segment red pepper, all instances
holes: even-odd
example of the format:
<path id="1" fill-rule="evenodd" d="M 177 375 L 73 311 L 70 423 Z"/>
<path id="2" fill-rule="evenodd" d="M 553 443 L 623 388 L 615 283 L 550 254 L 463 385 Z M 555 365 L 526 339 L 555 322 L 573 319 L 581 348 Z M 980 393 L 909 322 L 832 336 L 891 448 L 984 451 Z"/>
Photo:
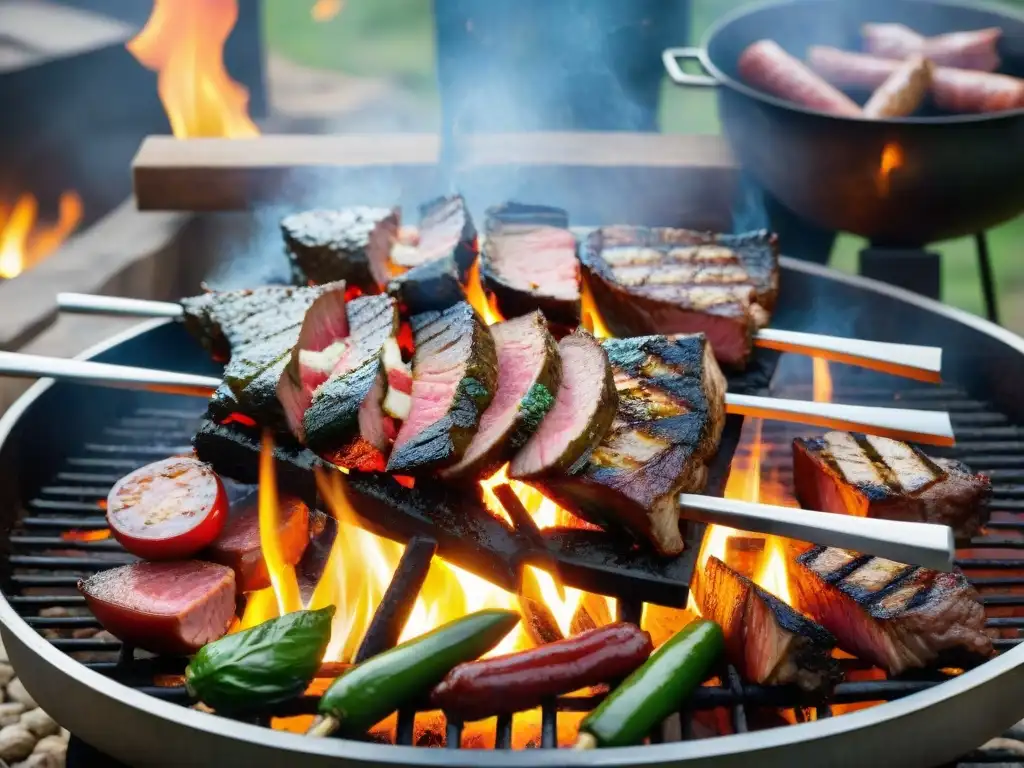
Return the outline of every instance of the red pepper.
<path id="1" fill-rule="evenodd" d="M 631 623 L 614 623 L 569 638 L 513 654 L 465 663 L 454 668 L 432 693 L 431 702 L 451 716 L 464 720 L 472 720 L 529 709 L 538 706 L 547 698 L 624 677 L 646 662 L 653 649 L 650 635 Z"/>

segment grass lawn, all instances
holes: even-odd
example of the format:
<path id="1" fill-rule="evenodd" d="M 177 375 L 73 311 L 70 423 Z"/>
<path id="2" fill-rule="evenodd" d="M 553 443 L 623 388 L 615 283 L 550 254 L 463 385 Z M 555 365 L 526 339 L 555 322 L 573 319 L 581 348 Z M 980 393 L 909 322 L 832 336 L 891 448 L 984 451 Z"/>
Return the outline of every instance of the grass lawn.
<path id="1" fill-rule="evenodd" d="M 344 0 L 342 12 L 327 22 L 315 22 L 309 13 L 314 0 L 264 0 L 265 32 L 270 49 L 300 63 L 316 67 L 339 70 L 358 76 L 391 78 L 406 89 L 421 96 L 439 124 L 434 67 L 433 19 L 430 0 Z M 1005 324 L 1024 331 L 1024 260 L 1017 250 L 1024 241 L 1024 216 L 993 230 L 990 240 Z M 676 133 L 718 133 L 719 127 L 714 93 L 679 89 L 665 80 L 659 117 L 662 131 Z M 950 304 L 977 313 L 982 307 L 972 239 L 963 239 L 934 246 L 943 254 L 944 300 Z M 745 0 L 693 0 L 692 38 L 695 43 L 714 19 L 743 4 Z M 857 253 L 864 244 L 858 237 L 841 236 L 833 253 L 832 265 L 840 269 L 855 272 Z M 1011 0 L 1008 5 L 1024 6 L 1024 0 Z"/>

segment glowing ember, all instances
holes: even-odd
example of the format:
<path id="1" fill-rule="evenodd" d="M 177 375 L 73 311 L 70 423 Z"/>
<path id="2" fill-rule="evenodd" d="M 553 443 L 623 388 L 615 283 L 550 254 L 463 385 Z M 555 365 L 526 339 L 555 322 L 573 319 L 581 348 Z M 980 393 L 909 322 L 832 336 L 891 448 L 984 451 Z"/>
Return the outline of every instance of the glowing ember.
<path id="1" fill-rule="evenodd" d="M 83 217 L 83 207 L 81 199 L 75 192 L 69 191 L 62 194 L 59 200 L 57 222 L 50 226 L 39 226 L 37 222 L 38 202 L 32 194 L 22 194 L 10 208 L 0 203 L 0 279 L 11 279 L 52 253 L 77 227 Z"/>
<path id="2" fill-rule="evenodd" d="M 108 529 L 102 529 L 89 531 L 69 530 L 61 533 L 61 538 L 66 541 L 87 542 L 103 541 L 111 537 L 111 531 Z"/>
<path id="3" fill-rule="evenodd" d="M 815 402 L 832 402 L 833 390 L 833 385 L 829 365 L 825 359 L 816 357 L 811 359 L 813 360 L 813 398 Z"/>
<path id="4" fill-rule="evenodd" d="M 158 91 L 169 119 L 174 136 L 181 138 L 208 137 L 251 137 L 259 135 L 259 130 L 248 115 L 248 91 L 229 76 L 223 61 L 224 45 L 237 20 L 238 11 L 237 0 L 155 0 L 151 16 L 142 31 L 127 44 L 128 50 L 146 67 L 158 73 Z"/>
<path id="5" fill-rule="evenodd" d="M 876 175 L 876 184 L 879 194 L 884 197 L 889 195 L 891 187 L 891 176 L 893 172 L 904 165 L 904 152 L 897 143 L 887 143 L 883 148 L 878 171 Z"/>
<path id="6" fill-rule="evenodd" d="M 344 0 L 316 0 L 311 9 L 311 18 L 317 22 L 326 22 L 336 17 L 344 9 Z"/>
<path id="7" fill-rule="evenodd" d="M 481 316 L 488 326 L 505 320 L 498 310 L 494 295 L 487 296 L 483 288 L 480 274 L 479 259 L 477 259 L 470 270 L 465 290 L 467 300 Z"/>

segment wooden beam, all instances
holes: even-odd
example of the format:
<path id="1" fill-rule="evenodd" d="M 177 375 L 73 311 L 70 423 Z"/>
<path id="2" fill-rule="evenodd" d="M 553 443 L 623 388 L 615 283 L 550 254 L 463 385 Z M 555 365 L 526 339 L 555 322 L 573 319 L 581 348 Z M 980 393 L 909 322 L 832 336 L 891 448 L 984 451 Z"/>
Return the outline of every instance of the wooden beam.
<path id="1" fill-rule="evenodd" d="M 452 189 L 462 191 L 475 209 L 513 198 L 566 206 L 572 213 L 574 224 L 630 221 L 639 224 L 719 226 L 730 210 L 737 177 L 736 165 L 723 140 L 717 137 L 627 133 L 538 133 L 534 134 L 478 134 L 461 138 L 457 155 L 440 162 L 441 142 L 437 135 L 420 134 L 307 136 L 271 135 L 253 139 L 201 139 L 182 141 L 167 137 L 150 137 L 143 143 L 133 163 L 135 190 L 140 210 L 232 211 L 270 205 L 415 204 Z"/>

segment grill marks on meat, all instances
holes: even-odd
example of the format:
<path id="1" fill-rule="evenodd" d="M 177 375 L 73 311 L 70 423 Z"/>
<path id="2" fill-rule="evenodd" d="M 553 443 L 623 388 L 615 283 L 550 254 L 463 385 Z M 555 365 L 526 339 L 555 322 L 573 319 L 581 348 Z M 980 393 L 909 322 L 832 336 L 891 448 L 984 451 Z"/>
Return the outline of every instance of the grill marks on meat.
<path id="1" fill-rule="evenodd" d="M 526 204 L 513 201 L 509 201 L 500 205 L 487 208 L 485 229 L 489 233 L 506 226 L 522 226 L 531 227 L 540 226 L 567 229 L 569 225 L 569 218 L 566 210 L 550 206 L 531 204 Z"/>
<path id="2" fill-rule="evenodd" d="M 992 640 L 984 632 L 985 614 L 978 595 L 960 572 L 942 573 L 835 548 L 815 547 L 797 558 L 797 566 L 791 570 L 791 584 L 798 607 L 833 633 L 844 650 L 887 671 L 891 675 L 898 675 L 908 669 L 935 666 L 971 667 L 984 661 L 993 654 Z"/>
<path id="3" fill-rule="evenodd" d="M 837 661 L 830 656 L 837 640 L 825 628 L 804 616 L 713 556 L 708 559 L 704 571 L 694 580 L 693 594 L 704 618 L 717 622 L 723 629 L 727 657 L 744 679 L 752 683 L 766 685 L 796 685 L 805 691 L 827 695 L 843 677 Z"/>
<path id="4" fill-rule="evenodd" d="M 481 277 L 485 289 L 495 297 L 499 311 L 506 317 L 513 317 L 539 309 L 554 323 L 571 327 L 578 324 L 581 310 L 580 287 L 580 269 L 576 253 L 576 238 L 569 230 L 548 226 L 515 223 L 489 226 L 488 236 L 481 255 Z"/>
<path id="5" fill-rule="evenodd" d="M 412 269 L 438 260 L 449 258 L 455 263 L 460 275 L 464 280 L 477 255 L 477 231 L 461 194 L 434 199 L 420 207 L 419 241 L 417 245 L 399 245 L 391 250 L 391 260 L 400 267 Z"/>
<path id="6" fill-rule="evenodd" d="M 387 382 L 382 357 L 383 344 L 396 333 L 398 328 L 398 313 L 394 300 L 384 295 L 360 297 L 349 302 L 346 308 L 350 331 L 346 353 L 338 362 L 328 378 L 315 392 L 303 420 L 306 443 L 310 449 L 338 466 L 366 471 L 382 469 L 394 430 L 392 421 L 384 413 L 382 404 L 386 393 Z"/>
<path id="7" fill-rule="evenodd" d="M 398 432 L 387 467 L 388 471 L 401 472 L 435 470 L 459 462 L 478 428 L 482 414 L 493 400 L 497 379 L 495 342 L 489 329 L 468 303 L 460 303 L 443 312 L 424 313 L 413 317 L 411 322 L 416 348 L 413 361 L 412 403 L 409 417 Z"/>
<path id="8" fill-rule="evenodd" d="M 510 465 L 510 478 L 521 480 L 537 479 L 546 475 L 573 474 L 586 464 L 591 454 L 610 428 L 618 407 L 618 395 L 607 353 L 596 339 L 584 331 L 579 330 L 559 341 L 558 346 L 562 375 L 554 404 L 535 433 L 515 456 Z"/>
<path id="9" fill-rule="evenodd" d="M 140 562 L 100 572 L 77 584 L 90 609 L 105 629 L 126 643 L 157 653 L 178 654 L 194 653 L 204 645 L 224 635 L 235 616 L 235 575 L 229 567 L 202 561 L 179 561 L 175 562 Z"/>
<path id="10" fill-rule="evenodd" d="M 673 556 L 682 552 L 684 544 L 679 528 L 678 493 L 702 491 L 707 478 L 706 460 L 716 452 L 724 423 L 725 380 L 703 334 L 670 339 L 662 335 L 603 341 L 613 371 L 619 404 L 613 424 L 586 464 L 572 474 L 531 481 L 558 503 L 603 528 L 621 526 L 650 541 L 662 555 Z"/>
<path id="11" fill-rule="evenodd" d="M 285 217 L 281 222 L 281 229 L 296 282 L 318 284 L 343 281 L 368 293 L 377 293 L 391 276 L 389 259 L 392 245 L 397 236 L 399 225 L 398 210 L 383 208 L 353 207 L 339 210 L 310 210 Z"/>
<path id="12" fill-rule="evenodd" d="M 886 438 L 855 433 L 832 431 L 819 438 L 795 439 L 793 443 L 794 477 L 797 497 L 803 506 L 824 511 L 885 519 L 935 523 L 951 526 L 958 541 L 967 542 L 988 521 L 991 483 L 986 476 L 974 473 L 960 461 L 930 457 L 911 445 Z"/>
<path id="13" fill-rule="evenodd" d="M 440 473 L 443 478 L 475 478 L 489 475 L 510 459 L 536 431 L 553 406 L 562 378 L 562 363 L 555 340 L 548 331 L 544 317 L 539 311 L 528 315 L 491 326 L 497 357 L 497 380 L 494 398 L 480 420 L 479 428 L 459 462 Z"/>
<path id="14" fill-rule="evenodd" d="M 653 333 L 706 333 L 720 362 L 742 366 L 752 352 L 753 334 L 768 323 L 778 295 L 778 238 L 764 231 L 738 235 L 722 235 L 684 230 L 619 226 L 602 228 L 590 234 L 580 252 L 584 273 L 604 322 L 619 337 Z"/>

